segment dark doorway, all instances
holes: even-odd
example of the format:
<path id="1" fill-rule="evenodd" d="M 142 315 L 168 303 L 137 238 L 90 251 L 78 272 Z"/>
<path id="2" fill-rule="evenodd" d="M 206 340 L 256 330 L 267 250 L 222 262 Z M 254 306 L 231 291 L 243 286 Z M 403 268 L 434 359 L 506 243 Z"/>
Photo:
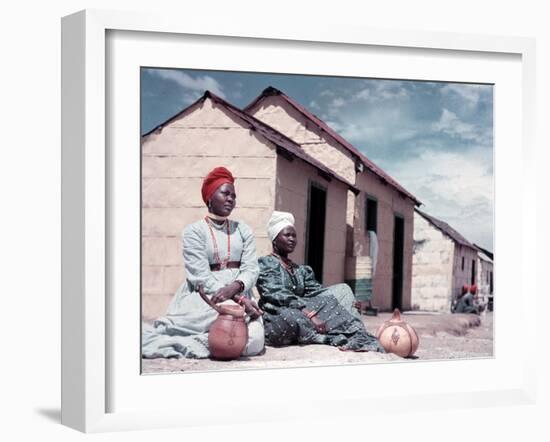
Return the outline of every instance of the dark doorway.
<path id="1" fill-rule="evenodd" d="M 392 294 L 392 309 L 398 308 L 398 309 L 402 310 L 403 280 L 404 247 L 404 220 L 401 216 L 397 215 L 394 218 L 394 231 L 393 262 Z"/>
<path id="2" fill-rule="evenodd" d="M 377 232 L 377 200 L 367 196 L 366 205 L 366 231 L 372 231 Z"/>
<path id="3" fill-rule="evenodd" d="M 475 260 L 472 260 L 471 277 L 471 285 L 473 285 L 475 284 L 476 276 L 476 264 Z"/>
<path id="4" fill-rule="evenodd" d="M 323 282 L 323 270 L 324 244 L 326 213 L 326 190 L 311 182 L 309 191 L 309 195 L 306 248 L 306 264 L 312 267 L 317 280 L 321 283 Z"/>

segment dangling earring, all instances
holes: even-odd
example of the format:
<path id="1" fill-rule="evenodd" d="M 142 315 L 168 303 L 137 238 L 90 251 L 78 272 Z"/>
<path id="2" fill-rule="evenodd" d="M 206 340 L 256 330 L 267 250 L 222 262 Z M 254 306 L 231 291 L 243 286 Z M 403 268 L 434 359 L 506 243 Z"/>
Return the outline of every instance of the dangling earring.
<path id="1" fill-rule="evenodd" d="M 209 211 L 210 213 L 212 209 L 212 204 L 210 198 L 207 203 L 207 207 Z"/>

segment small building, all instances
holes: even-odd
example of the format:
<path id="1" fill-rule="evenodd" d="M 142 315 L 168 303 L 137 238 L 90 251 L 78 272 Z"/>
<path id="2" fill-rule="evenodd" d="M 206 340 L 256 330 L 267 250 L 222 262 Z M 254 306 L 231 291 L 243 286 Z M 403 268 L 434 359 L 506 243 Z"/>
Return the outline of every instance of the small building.
<path id="1" fill-rule="evenodd" d="M 471 285 L 477 282 L 480 265 L 478 261 L 478 249 L 458 232 L 446 223 L 415 208 L 414 229 L 414 241 L 412 283 L 412 309 L 419 310 L 445 312 L 449 312 L 452 301 L 460 294 L 463 285 Z"/>
<path id="2" fill-rule="evenodd" d="M 295 100 L 273 87 L 268 87 L 243 110 L 284 134 L 298 144 L 303 151 L 354 185 L 358 191 L 348 191 L 346 197 L 347 246 L 345 251 L 346 279 L 354 289 L 358 288 L 359 275 L 372 282 L 373 304 L 383 310 L 398 308 L 406 310 L 411 308 L 411 291 L 414 207 L 421 204 L 415 197 L 324 122 Z M 317 198 L 312 191 L 310 202 L 314 208 L 317 203 L 322 206 L 322 191 Z M 306 260 L 321 277 L 325 275 L 319 271 L 320 266 L 311 261 L 311 256 L 306 256 Z M 331 232 L 327 229 L 326 238 L 331 238 Z"/>
<path id="3" fill-rule="evenodd" d="M 477 258 L 477 263 L 478 271 L 476 283 L 478 291 L 478 295 L 480 302 L 483 306 L 488 306 L 492 310 L 493 298 L 493 254 L 475 244 L 473 245 L 478 249 Z"/>
<path id="4" fill-rule="evenodd" d="M 145 319 L 154 318 L 164 313 L 173 295 L 185 277 L 181 253 L 181 232 L 185 226 L 205 216 L 207 212 L 200 193 L 203 177 L 216 166 L 226 166 L 236 176 L 237 206 L 231 218 L 246 222 L 255 232 L 258 257 L 272 252 L 266 226 L 273 210 L 289 211 L 295 215 L 299 244 L 293 256 L 297 262 L 304 262 L 308 254 L 316 257 L 324 282 L 328 284 L 343 282 L 345 275 L 347 194 L 359 193 L 352 181 L 311 156 L 296 142 L 266 124 L 207 91 L 200 99 L 142 137 L 142 314 Z"/>

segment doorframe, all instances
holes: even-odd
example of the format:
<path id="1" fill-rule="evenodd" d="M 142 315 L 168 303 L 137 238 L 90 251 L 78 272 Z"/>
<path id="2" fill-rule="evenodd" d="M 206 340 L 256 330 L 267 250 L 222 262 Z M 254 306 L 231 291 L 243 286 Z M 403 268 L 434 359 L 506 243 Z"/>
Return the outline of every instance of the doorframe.
<path id="1" fill-rule="evenodd" d="M 391 300 L 392 308 L 398 308 L 402 311 L 403 305 L 403 280 L 404 276 L 405 252 L 405 216 L 401 213 L 397 211 L 393 211 L 393 225 L 392 238 L 393 242 L 392 253 L 392 279 Z M 395 267 L 395 263 L 396 243 L 395 239 L 396 221 L 395 223 L 396 218 L 402 219 L 403 225 L 403 239 L 402 243 L 401 276 L 401 289 L 400 298 L 398 303 L 398 307 L 394 307 L 394 301 Z"/>
<path id="2" fill-rule="evenodd" d="M 326 217 L 328 194 L 328 187 L 310 178 L 308 180 L 308 195 L 307 200 L 306 223 L 305 246 L 304 260 L 306 264 L 309 260 L 309 224 L 311 208 L 311 189 L 314 187 L 325 192 L 326 196 L 325 205 L 325 224 L 323 234 L 323 267 L 324 267 L 325 262 L 324 257 L 325 248 L 326 232 Z M 317 279 L 322 279 L 324 268 L 321 269 L 321 275 L 315 275 Z"/>

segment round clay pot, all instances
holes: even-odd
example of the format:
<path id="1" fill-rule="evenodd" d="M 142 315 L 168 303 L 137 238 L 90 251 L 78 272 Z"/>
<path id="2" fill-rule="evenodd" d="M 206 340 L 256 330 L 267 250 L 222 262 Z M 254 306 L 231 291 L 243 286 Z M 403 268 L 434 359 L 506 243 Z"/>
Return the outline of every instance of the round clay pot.
<path id="1" fill-rule="evenodd" d="M 244 308 L 237 306 L 226 306 L 224 305 L 218 317 L 210 327 L 208 337 L 208 344 L 210 352 L 213 358 L 217 359 L 226 360 L 236 359 L 240 356 L 246 345 L 248 340 L 248 329 L 245 320 Z"/>
<path id="2" fill-rule="evenodd" d="M 381 325 L 377 330 L 376 335 L 386 352 L 393 353 L 404 358 L 413 356 L 419 345 L 419 339 L 417 334 L 413 327 L 401 319 L 400 311 L 395 308 L 392 318 Z"/>

